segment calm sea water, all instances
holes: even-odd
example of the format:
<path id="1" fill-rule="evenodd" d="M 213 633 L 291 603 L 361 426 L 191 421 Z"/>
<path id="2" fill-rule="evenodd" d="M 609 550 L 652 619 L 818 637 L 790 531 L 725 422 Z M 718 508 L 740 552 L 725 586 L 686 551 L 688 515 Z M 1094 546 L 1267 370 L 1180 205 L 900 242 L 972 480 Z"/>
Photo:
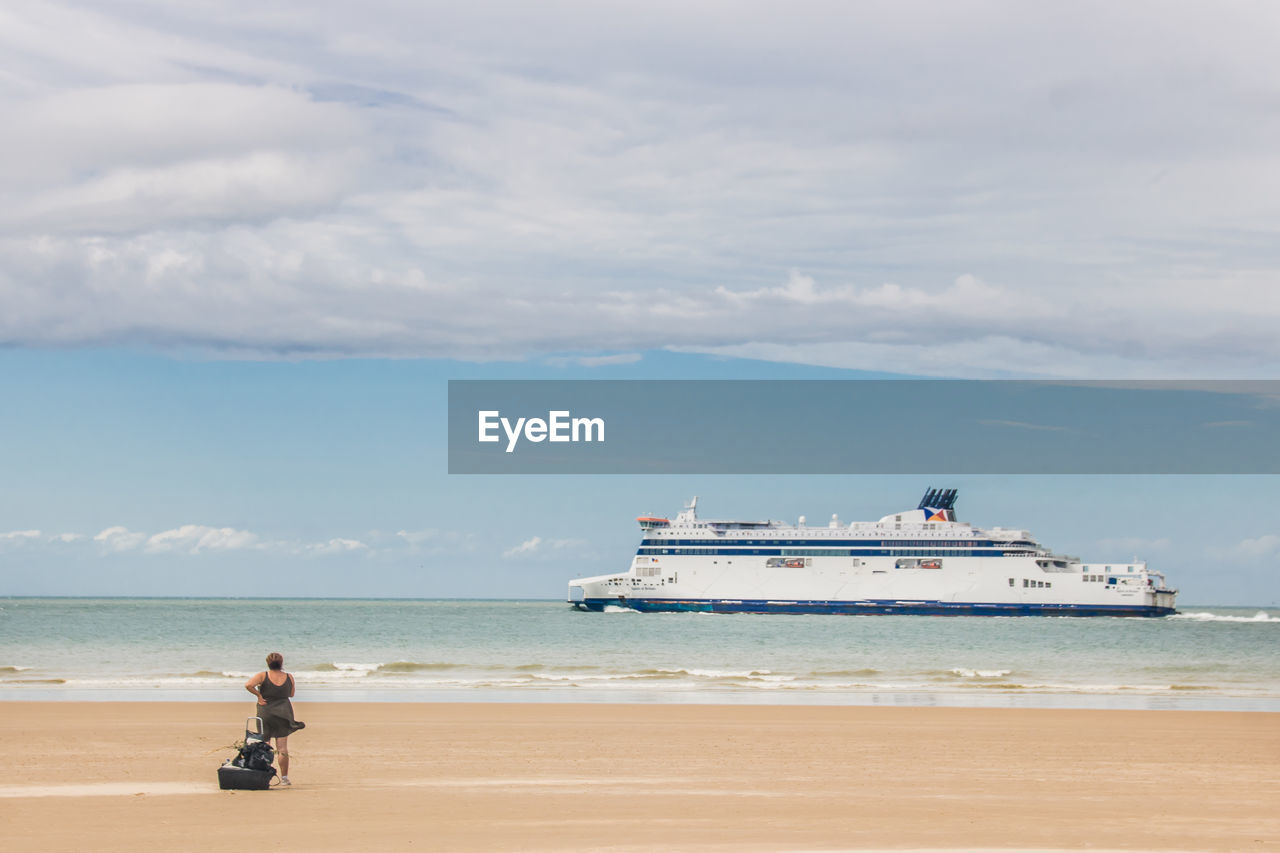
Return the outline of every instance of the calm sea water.
<path id="1" fill-rule="evenodd" d="M 901 704 L 1280 710 L 1280 610 L 1187 607 L 1182 615 L 1160 619 L 1017 618 L 586 613 L 574 611 L 561 602 L 362 600 L 0 599 L 0 699 L 66 699 L 249 700 L 240 683 L 262 667 L 266 651 L 280 650 L 297 678 L 299 701 L 571 701 Z"/>

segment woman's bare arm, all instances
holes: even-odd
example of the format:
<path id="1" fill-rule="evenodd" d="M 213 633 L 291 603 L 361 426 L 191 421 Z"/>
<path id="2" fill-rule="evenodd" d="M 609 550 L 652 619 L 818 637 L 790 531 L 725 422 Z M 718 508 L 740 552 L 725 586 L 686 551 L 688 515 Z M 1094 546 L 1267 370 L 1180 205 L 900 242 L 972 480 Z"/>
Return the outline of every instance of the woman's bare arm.
<path id="1" fill-rule="evenodd" d="M 265 672 L 260 672 L 249 679 L 245 684 L 245 689 L 256 696 L 259 704 L 266 704 L 266 700 L 262 695 L 259 687 L 265 677 Z"/>

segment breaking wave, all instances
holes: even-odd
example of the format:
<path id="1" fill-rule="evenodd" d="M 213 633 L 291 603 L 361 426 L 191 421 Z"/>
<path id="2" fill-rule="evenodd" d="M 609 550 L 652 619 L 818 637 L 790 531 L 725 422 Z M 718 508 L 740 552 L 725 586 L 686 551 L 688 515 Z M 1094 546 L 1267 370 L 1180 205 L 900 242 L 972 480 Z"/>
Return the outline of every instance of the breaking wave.
<path id="1" fill-rule="evenodd" d="M 437 662 L 424 663 L 408 661 L 396 661 L 378 665 L 375 671 L 381 673 L 404 673 L 438 671 L 448 670 L 458 668 L 460 664 Z"/>
<path id="2" fill-rule="evenodd" d="M 329 662 L 318 664 L 309 668 L 309 671 L 325 672 L 329 673 L 340 672 L 348 672 L 366 674 L 377 669 L 382 664 L 374 663 L 370 664 L 362 663 L 346 663 Z"/>
<path id="3" fill-rule="evenodd" d="M 228 679 L 249 678 L 253 673 L 233 671 L 221 671 L 199 670 L 193 673 L 185 673 L 180 675 L 181 678 L 189 678 Z"/>
<path id="4" fill-rule="evenodd" d="M 950 676 L 968 679 L 987 679 L 1002 678 L 1011 674 L 1013 670 L 1007 669 L 988 669 L 982 670 L 959 667 L 955 667 L 939 674 L 946 676 Z"/>
<path id="5" fill-rule="evenodd" d="M 6 683 L 15 684 L 67 684 L 66 680 L 59 678 L 46 678 L 44 679 L 15 679 Z"/>
<path id="6" fill-rule="evenodd" d="M 818 678 L 832 678 L 854 676 L 864 676 L 880 674 L 882 671 L 878 669 L 869 667 L 865 668 L 846 670 L 825 670 L 811 671 L 810 676 Z"/>

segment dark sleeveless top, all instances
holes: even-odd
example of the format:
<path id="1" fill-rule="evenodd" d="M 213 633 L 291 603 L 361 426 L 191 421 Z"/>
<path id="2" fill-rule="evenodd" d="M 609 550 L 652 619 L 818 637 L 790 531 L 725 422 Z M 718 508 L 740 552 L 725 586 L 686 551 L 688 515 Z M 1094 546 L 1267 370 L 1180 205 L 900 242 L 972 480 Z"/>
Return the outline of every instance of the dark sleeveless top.
<path id="1" fill-rule="evenodd" d="M 265 673 L 259 689 L 266 702 L 266 706 L 257 706 L 257 715 L 263 719 L 264 736 L 268 738 L 287 737 L 295 731 L 304 727 L 303 723 L 295 721 L 290 696 L 293 691 L 293 676 L 287 673 L 284 683 L 278 686 L 270 681 L 269 674 Z"/>

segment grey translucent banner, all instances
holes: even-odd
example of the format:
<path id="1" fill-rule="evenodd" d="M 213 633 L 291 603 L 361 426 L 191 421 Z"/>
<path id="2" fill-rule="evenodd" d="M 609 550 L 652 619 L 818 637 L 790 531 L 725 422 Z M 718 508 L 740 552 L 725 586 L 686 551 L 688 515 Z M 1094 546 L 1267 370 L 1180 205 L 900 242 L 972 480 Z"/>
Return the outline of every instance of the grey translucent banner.
<path id="1" fill-rule="evenodd" d="M 1280 381 L 1197 381 L 1087 382 L 923 380 L 616 381 L 498 381 L 456 380 L 448 382 L 449 473 L 454 474 L 1001 474 L 1274 474 L 1280 472 Z"/>

